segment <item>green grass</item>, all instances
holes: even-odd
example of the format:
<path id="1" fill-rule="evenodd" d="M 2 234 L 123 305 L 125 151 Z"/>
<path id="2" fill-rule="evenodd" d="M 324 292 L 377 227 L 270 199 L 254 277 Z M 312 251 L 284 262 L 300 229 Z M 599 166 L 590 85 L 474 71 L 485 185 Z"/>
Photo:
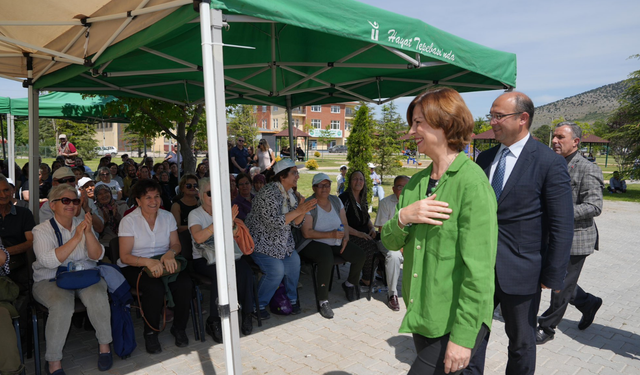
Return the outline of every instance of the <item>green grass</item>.
<path id="1" fill-rule="evenodd" d="M 627 193 L 617 194 L 612 194 L 605 188 L 603 195 L 605 200 L 615 201 L 636 202 L 640 202 L 640 185 L 636 184 L 627 184 Z"/>

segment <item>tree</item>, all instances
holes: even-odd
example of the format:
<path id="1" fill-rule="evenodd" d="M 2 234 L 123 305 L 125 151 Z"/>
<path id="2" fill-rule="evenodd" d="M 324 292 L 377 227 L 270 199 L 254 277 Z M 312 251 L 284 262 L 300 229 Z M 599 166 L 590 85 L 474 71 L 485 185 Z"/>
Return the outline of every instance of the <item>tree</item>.
<path id="1" fill-rule="evenodd" d="M 480 134 L 490 129 L 491 129 L 491 127 L 489 121 L 487 121 L 485 117 L 480 116 L 475 119 L 474 124 L 473 134 Z"/>
<path id="2" fill-rule="evenodd" d="M 378 168 L 378 172 L 383 183 L 385 175 L 397 175 L 402 165 L 401 157 L 402 147 L 402 141 L 399 139 L 401 134 L 406 133 L 406 124 L 398 113 L 396 104 L 393 101 L 382 106 L 380 121 L 374 122 L 374 129 L 375 135 L 373 138 L 373 147 L 376 151 L 373 159 Z"/>
<path id="3" fill-rule="evenodd" d="M 244 137 L 247 144 L 255 147 L 255 144 L 259 131 L 256 125 L 256 119 L 253 113 L 253 107 L 249 105 L 239 105 L 231 111 L 231 119 L 228 125 L 228 133 L 230 137 L 238 138 L 239 137 Z"/>
<path id="4" fill-rule="evenodd" d="M 552 129 L 550 125 L 545 124 L 533 131 L 533 136 L 535 136 L 542 143 L 546 145 L 549 145 L 550 139 L 550 135 L 552 131 Z"/>
<path id="5" fill-rule="evenodd" d="M 69 142 L 71 142 L 76 148 L 79 156 L 84 159 L 90 160 L 96 156 L 95 148 L 98 146 L 98 142 L 94 138 L 96 131 L 94 124 L 84 123 L 78 123 L 62 119 L 46 119 L 50 122 L 55 133 L 51 140 L 45 140 L 45 146 L 53 140 L 55 146 L 60 134 L 65 134 Z M 45 127 L 42 136 L 49 138 L 48 131 L 50 130 Z"/>
<path id="6" fill-rule="evenodd" d="M 106 106 L 106 112 L 111 115 L 123 114 L 131 120 L 126 130 L 153 138 L 160 136 L 172 138 L 180 145 L 180 152 L 183 158 L 185 172 L 195 172 L 196 160 L 193 149 L 195 134 L 199 131 L 207 131 L 204 122 L 200 121 L 204 112 L 204 104 L 192 105 L 181 105 L 150 99 L 122 97 L 118 100 L 109 102 Z"/>
<path id="7" fill-rule="evenodd" d="M 372 161 L 371 121 L 370 109 L 365 103 L 361 103 L 356 113 L 353 123 L 352 130 L 348 138 L 347 147 L 347 160 L 349 164 L 348 174 L 346 184 L 347 186 L 351 174 L 355 171 L 361 171 L 365 176 L 365 181 L 367 181 L 367 186 L 372 187 L 372 182 L 369 176 L 367 164 Z M 371 200 L 372 190 L 367 191 L 367 202 Z"/>
<path id="8" fill-rule="evenodd" d="M 640 69 L 631 73 L 627 82 L 627 87 L 619 99 L 621 105 L 608 120 L 607 124 L 609 131 L 605 136 L 610 142 L 610 148 L 615 161 L 621 174 L 625 177 L 638 178 L 640 173 L 636 160 L 640 157 Z M 635 55 L 630 58 L 640 58 L 640 55 Z"/>
<path id="9" fill-rule="evenodd" d="M 319 135 L 318 138 L 318 143 L 323 144 L 325 145 L 325 149 L 328 149 L 329 146 L 334 139 L 332 136 L 330 125 L 327 125 L 325 129 L 321 130 Z"/>

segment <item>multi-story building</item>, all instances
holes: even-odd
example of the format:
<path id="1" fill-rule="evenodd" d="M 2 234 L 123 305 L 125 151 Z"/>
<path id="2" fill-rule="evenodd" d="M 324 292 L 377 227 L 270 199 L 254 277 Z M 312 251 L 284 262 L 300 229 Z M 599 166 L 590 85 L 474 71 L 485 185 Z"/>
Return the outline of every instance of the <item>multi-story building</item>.
<path id="1" fill-rule="evenodd" d="M 355 115 L 355 107 L 359 105 L 358 103 L 350 102 L 346 103 L 315 105 L 303 107 L 297 107 L 292 109 L 292 125 L 301 130 L 305 130 L 305 124 L 309 125 L 308 133 L 311 135 L 309 149 L 324 149 L 336 145 L 345 145 L 347 137 L 349 136 L 353 119 Z M 286 109 L 282 107 L 262 105 L 264 106 L 253 106 L 253 111 L 256 118 L 256 125 L 259 129 L 262 137 L 268 138 L 283 129 L 287 119 Z M 328 144 L 320 144 L 320 139 L 323 135 L 327 135 L 330 140 Z"/>

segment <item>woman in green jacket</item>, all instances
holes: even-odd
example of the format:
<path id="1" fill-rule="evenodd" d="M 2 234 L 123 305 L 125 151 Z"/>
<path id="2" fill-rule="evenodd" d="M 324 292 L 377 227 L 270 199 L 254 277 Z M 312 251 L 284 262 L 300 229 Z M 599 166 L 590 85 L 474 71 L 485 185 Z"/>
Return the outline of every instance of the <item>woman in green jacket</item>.
<path id="1" fill-rule="evenodd" d="M 409 374 L 422 374 L 461 373 L 490 329 L 493 309 L 494 275 L 498 230 L 496 213 L 497 207 L 495 195 L 484 172 L 464 154 L 463 150 L 470 140 L 474 123 L 471 113 L 458 93 L 451 88 L 437 88 L 417 96 L 408 107 L 407 118 L 411 126 L 410 134 L 416 138 L 418 150 L 431 158 L 433 162 L 428 168 L 413 176 L 400 196 L 395 217 L 383 226 L 382 241 L 388 250 L 404 249 L 403 296 L 407 310 L 399 332 L 412 333 L 418 356 Z"/>

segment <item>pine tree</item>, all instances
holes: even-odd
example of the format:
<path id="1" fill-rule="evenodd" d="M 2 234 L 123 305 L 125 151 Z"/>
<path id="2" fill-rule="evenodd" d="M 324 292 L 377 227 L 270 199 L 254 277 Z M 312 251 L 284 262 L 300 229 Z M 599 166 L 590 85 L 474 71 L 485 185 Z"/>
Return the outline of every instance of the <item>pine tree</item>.
<path id="1" fill-rule="evenodd" d="M 399 138 L 407 131 L 406 125 L 397 111 L 397 106 L 392 102 L 382 106 L 382 117 L 380 121 L 375 121 L 373 141 L 373 147 L 375 154 L 373 158 L 374 162 L 377 166 L 377 172 L 380 176 L 381 182 L 384 182 L 384 176 L 394 176 L 400 171 L 402 164 L 401 158 L 402 142 Z"/>
<path id="2" fill-rule="evenodd" d="M 367 202 L 371 201 L 372 189 L 372 181 L 369 176 L 367 164 L 372 161 L 372 153 L 371 124 L 372 120 L 370 116 L 370 108 L 364 103 L 362 103 L 356 113 L 353 123 L 352 130 L 348 138 L 347 148 L 348 173 L 345 185 L 348 185 L 349 178 L 354 171 L 361 171 L 365 176 L 369 190 L 367 194 Z"/>

